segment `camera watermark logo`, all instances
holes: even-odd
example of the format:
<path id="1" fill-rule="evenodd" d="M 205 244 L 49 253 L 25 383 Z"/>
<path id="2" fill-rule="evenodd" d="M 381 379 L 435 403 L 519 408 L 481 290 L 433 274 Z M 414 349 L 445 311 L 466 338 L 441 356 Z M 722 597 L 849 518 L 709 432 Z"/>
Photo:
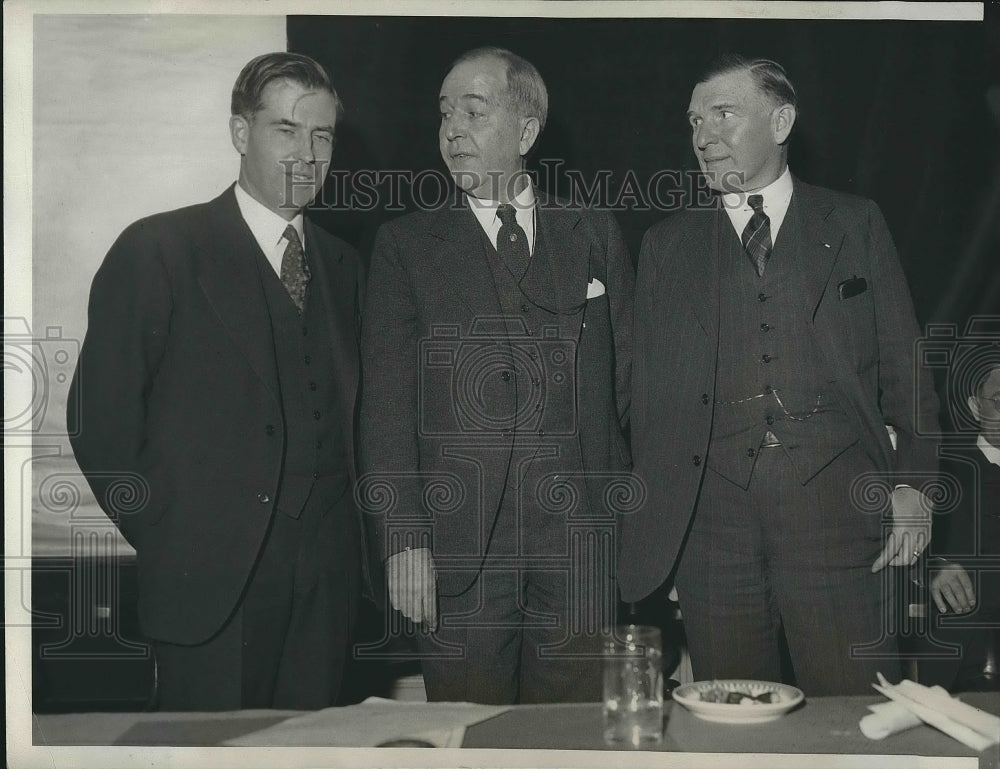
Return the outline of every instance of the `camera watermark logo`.
<path id="1" fill-rule="evenodd" d="M 548 326 L 533 334 L 520 317 L 476 317 L 467 336 L 459 324 L 440 324 L 432 327 L 430 338 L 422 339 L 419 345 L 419 378 L 418 405 L 420 434 L 426 436 L 508 435 L 514 432 L 538 432 L 544 426 L 545 435 L 575 435 L 577 428 L 575 389 L 576 341 L 560 338 L 558 326 Z"/>
<path id="2" fill-rule="evenodd" d="M 925 336 L 916 342 L 916 365 L 935 374 L 940 381 L 939 392 L 952 429 L 938 430 L 924 421 L 919 410 L 916 416 L 916 433 L 926 436 L 944 437 L 955 434 L 963 435 L 979 433 L 979 422 L 968 408 L 967 401 L 990 371 L 1000 367 L 1000 316 L 975 316 L 968 321 L 963 332 L 956 324 L 948 323 L 927 324 Z M 933 377 L 917 376 L 915 380 L 917 387 L 933 385 Z M 916 402 L 920 403 L 922 393 L 918 392 Z"/>
<path id="3" fill-rule="evenodd" d="M 63 412 L 67 400 L 74 367 L 79 355 L 80 345 L 77 339 L 65 338 L 60 326 L 47 326 L 43 334 L 33 335 L 26 319 L 21 317 L 4 317 L 3 322 L 3 364 L 5 379 L 4 439 L 28 436 L 75 436 L 79 431 L 79 424 L 65 424 Z"/>

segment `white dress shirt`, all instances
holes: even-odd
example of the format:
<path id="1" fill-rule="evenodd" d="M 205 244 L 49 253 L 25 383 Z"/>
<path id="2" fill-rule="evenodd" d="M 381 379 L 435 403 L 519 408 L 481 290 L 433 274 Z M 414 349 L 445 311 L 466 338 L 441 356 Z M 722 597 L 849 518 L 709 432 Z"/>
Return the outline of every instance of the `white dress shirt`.
<path id="1" fill-rule="evenodd" d="M 511 202 L 515 209 L 516 220 L 526 234 L 529 250 L 529 255 L 533 253 L 535 234 L 535 195 L 533 189 L 533 185 L 529 183 Z M 468 198 L 470 207 L 493 245 L 496 249 L 498 233 L 502 225 L 497 215 L 500 201 L 476 198 L 470 195 Z"/>
<path id="2" fill-rule="evenodd" d="M 977 445 L 989 462 L 1000 467 L 1000 448 L 998 448 L 989 443 L 982 434 L 979 434 L 977 441 Z"/>
<path id="3" fill-rule="evenodd" d="M 743 232 L 754 213 L 748 202 L 749 195 L 756 194 L 762 196 L 764 213 L 769 217 L 772 244 L 776 242 L 779 230 L 787 212 L 793 190 L 792 179 L 787 165 L 784 171 L 777 180 L 762 188 L 749 193 L 723 193 L 723 204 L 738 236 L 742 237 Z"/>
<path id="4" fill-rule="evenodd" d="M 289 222 L 266 207 L 254 198 L 237 183 L 234 188 L 239 210 L 268 261 L 280 278 L 281 272 L 281 264 L 288 242 L 283 233 L 289 224 L 294 227 L 299 236 L 303 249 L 305 249 L 303 218 L 301 211 Z"/>

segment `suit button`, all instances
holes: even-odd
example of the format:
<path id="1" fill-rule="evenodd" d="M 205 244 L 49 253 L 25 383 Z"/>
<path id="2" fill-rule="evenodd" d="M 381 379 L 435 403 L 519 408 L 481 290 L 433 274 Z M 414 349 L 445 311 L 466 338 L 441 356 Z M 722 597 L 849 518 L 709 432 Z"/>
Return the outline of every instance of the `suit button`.
<path id="1" fill-rule="evenodd" d="M 257 495 L 258 501 L 263 504 L 266 504 L 270 502 L 270 496 L 266 493 L 262 492 Z"/>
<path id="2" fill-rule="evenodd" d="M 316 410 L 314 410 L 313 415 L 314 420 L 318 421 L 321 417 L 321 415 L 320 411 Z"/>
<path id="3" fill-rule="evenodd" d="M 317 391 L 317 383 L 314 381 L 310 381 L 309 384 L 309 389 L 313 391 Z"/>
<path id="4" fill-rule="evenodd" d="M 703 393 L 701 396 L 701 402 L 706 405 L 709 403 L 709 397 L 707 393 Z"/>
<path id="5" fill-rule="evenodd" d="M 694 466 L 700 466 L 701 462 L 701 457 L 698 455 L 694 455 L 692 461 Z"/>
<path id="6" fill-rule="evenodd" d="M 501 379 L 506 382 L 510 380 L 510 372 L 504 370 L 501 374 Z"/>
<path id="7" fill-rule="evenodd" d="M 311 361 L 311 359 L 309 355 L 305 355 L 307 356 L 304 356 L 304 363 L 307 365 L 309 365 Z"/>
<path id="8" fill-rule="evenodd" d="M 768 415 L 765 420 L 768 425 L 773 425 L 775 420 L 773 416 L 769 415 Z"/>
<path id="9" fill-rule="evenodd" d="M 751 458 L 755 456 L 756 452 L 754 448 L 749 448 L 747 451 L 747 456 Z"/>
<path id="10" fill-rule="evenodd" d="M 275 429 L 274 425 L 270 424 L 267 424 L 265 430 L 267 435 L 272 435 L 275 433 Z"/>
<path id="11" fill-rule="evenodd" d="M 532 377 L 532 383 L 534 387 L 539 387 L 540 385 L 540 379 L 536 377 Z"/>
<path id="12" fill-rule="evenodd" d="M 767 296 L 763 293 L 759 293 L 757 297 L 758 301 L 760 302 L 764 302 L 767 300 Z"/>
<path id="13" fill-rule="evenodd" d="M 318 472 L 314 472 L 312 476 L 312 477 L 314 480 L 318 480 L 319 478 L 320 477 Z"/>
<path id="14" fill-rule="evenodd" d="M 762 362 L 766 364 L 771 362 L 772 358 L 769 354 L 763 354 L 761 358 Z"/>
<path id="15" fill-rule="evenodd" d="M 772 328 L 769 324 L 765 322 L 760 324 L 760 330 L 763 332 L 767 332 Z"/>
<path id="16" fill-rule="evenodd" d="M 527 313 L 530 309 L 529 307 L 526 303 L 521 305 L 521 308 L 522 312 Z"/>
<path id="17" fill-rule="evenodd" d="M 545 431 L 540 429 L 540 430 L 537 431 L 537 435 L 540 437 L 544 437 L 545 433 Z"/>

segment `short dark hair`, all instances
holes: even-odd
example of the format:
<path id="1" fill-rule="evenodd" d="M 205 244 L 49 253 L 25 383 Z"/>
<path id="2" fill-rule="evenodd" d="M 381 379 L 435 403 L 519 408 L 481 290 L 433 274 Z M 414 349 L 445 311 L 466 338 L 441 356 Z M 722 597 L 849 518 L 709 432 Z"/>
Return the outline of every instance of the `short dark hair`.
<path id="1" fill-rule="evenodd" d="M 751 59 L 735 53 L 726 53 L 714 60 L 706 68 L 697 82 L 702 83 L 716 76 L 742 71 L 748 72 L 762 92 L 774 101 L 776 106 L 790 104 L 797 109 L 797 98 L 795 89 L 782 65 L 770 59 L 760 58 Z"/>
<path id="2" fill-rule="evenodd" d="M 477 59 L 493 57 L 503 62 L 506 68 L 508 104 L 516 113 L 524 117 L 536 117 L 542 130 L 545 126 L 548 108 L 548 95 L 544 81 L 535 66 L 522 57 L 506 49 L 492 46 L 485 46 L 468 51 L 457 58 L 448 69 L 449 73 L 460 64 Z"/>
<path id="3" fill-rule="evenodd" d="M 334 97 L 338 117 L 343 113 L 342 104 L 327 72 L 318 62 L 305 55 L 288 52 L 273 52 L 257 56 L 245 65 L 234 84 L 231 101 L 231 114 L 250 118 L 263 107 L 262 98 L 263 91 L 268 84 L 276 80 L 288 80 L 310 89 L 325 90 Z"/>

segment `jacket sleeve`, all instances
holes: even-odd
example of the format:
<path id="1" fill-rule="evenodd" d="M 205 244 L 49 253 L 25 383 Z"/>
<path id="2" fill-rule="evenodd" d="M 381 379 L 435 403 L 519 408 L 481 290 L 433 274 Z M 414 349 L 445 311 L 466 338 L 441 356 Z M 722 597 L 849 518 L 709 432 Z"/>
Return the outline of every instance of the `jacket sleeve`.
<path id="1" fill-rule="evenodd" d="M 93 280 L 88 307 L 88 327 L 70 390 L 68 402 L 68 424 L 79 424 L 78 433 L 70 439 L 76 459 L 101 506 L 133 545 L 136 532 L 150 506 L 149 458 L 144 456 L 147 444 L 146 421 L 147 398 L 155 383 L 156 372 L 167 345 L 171 317 L 172 301 L 168 275 L 160 256 L 158 244 L 147 223 L 139 222 L 128 228 L 115 242 Z"/>
<path id="2" fill-rule="evenodd" d="M 939 401 L 935 393 L 929 369 L 919 363 L 915 354 L 916 344 L 921 334 L 915 315 L 909 290 L 889 230 L 880 210 L 874 202 L 869 202 L 868 221 L 870 244 L 873 259 L 878 362 L 879 405 L 884 421 L 893 427 L 897 436 L 896 461 L 893 483 L 908 484 L 918 489 L 936 474 L 938 466 L 937 447 Z"/>
<path id="3" fill-rule="evenodd" d="M 358 498 L 363 510 L 374 518 L 372 526 L 382 558 L 387 558 L 407 546 L 429 546 L 429 517 L 421 503 L 420 465 L 418 435 L 418 342 L 417 307 L 395 233 L 387 226 L 382 226 L 377 234 L 372 256 L 362 323 L 362 399 L 360 424 L 361 470 Z"/>
<path id="4" fill-rule="evenodd" d="M 611 319 L 614 340 L 616 403 L 620 425 L 626 431 L 629 425 L 631 405 L 631 385 L 633 342 L 633 309 L 635 284 L 634 267 L 617 221 L 608 214 L 607 272 Z"/>

